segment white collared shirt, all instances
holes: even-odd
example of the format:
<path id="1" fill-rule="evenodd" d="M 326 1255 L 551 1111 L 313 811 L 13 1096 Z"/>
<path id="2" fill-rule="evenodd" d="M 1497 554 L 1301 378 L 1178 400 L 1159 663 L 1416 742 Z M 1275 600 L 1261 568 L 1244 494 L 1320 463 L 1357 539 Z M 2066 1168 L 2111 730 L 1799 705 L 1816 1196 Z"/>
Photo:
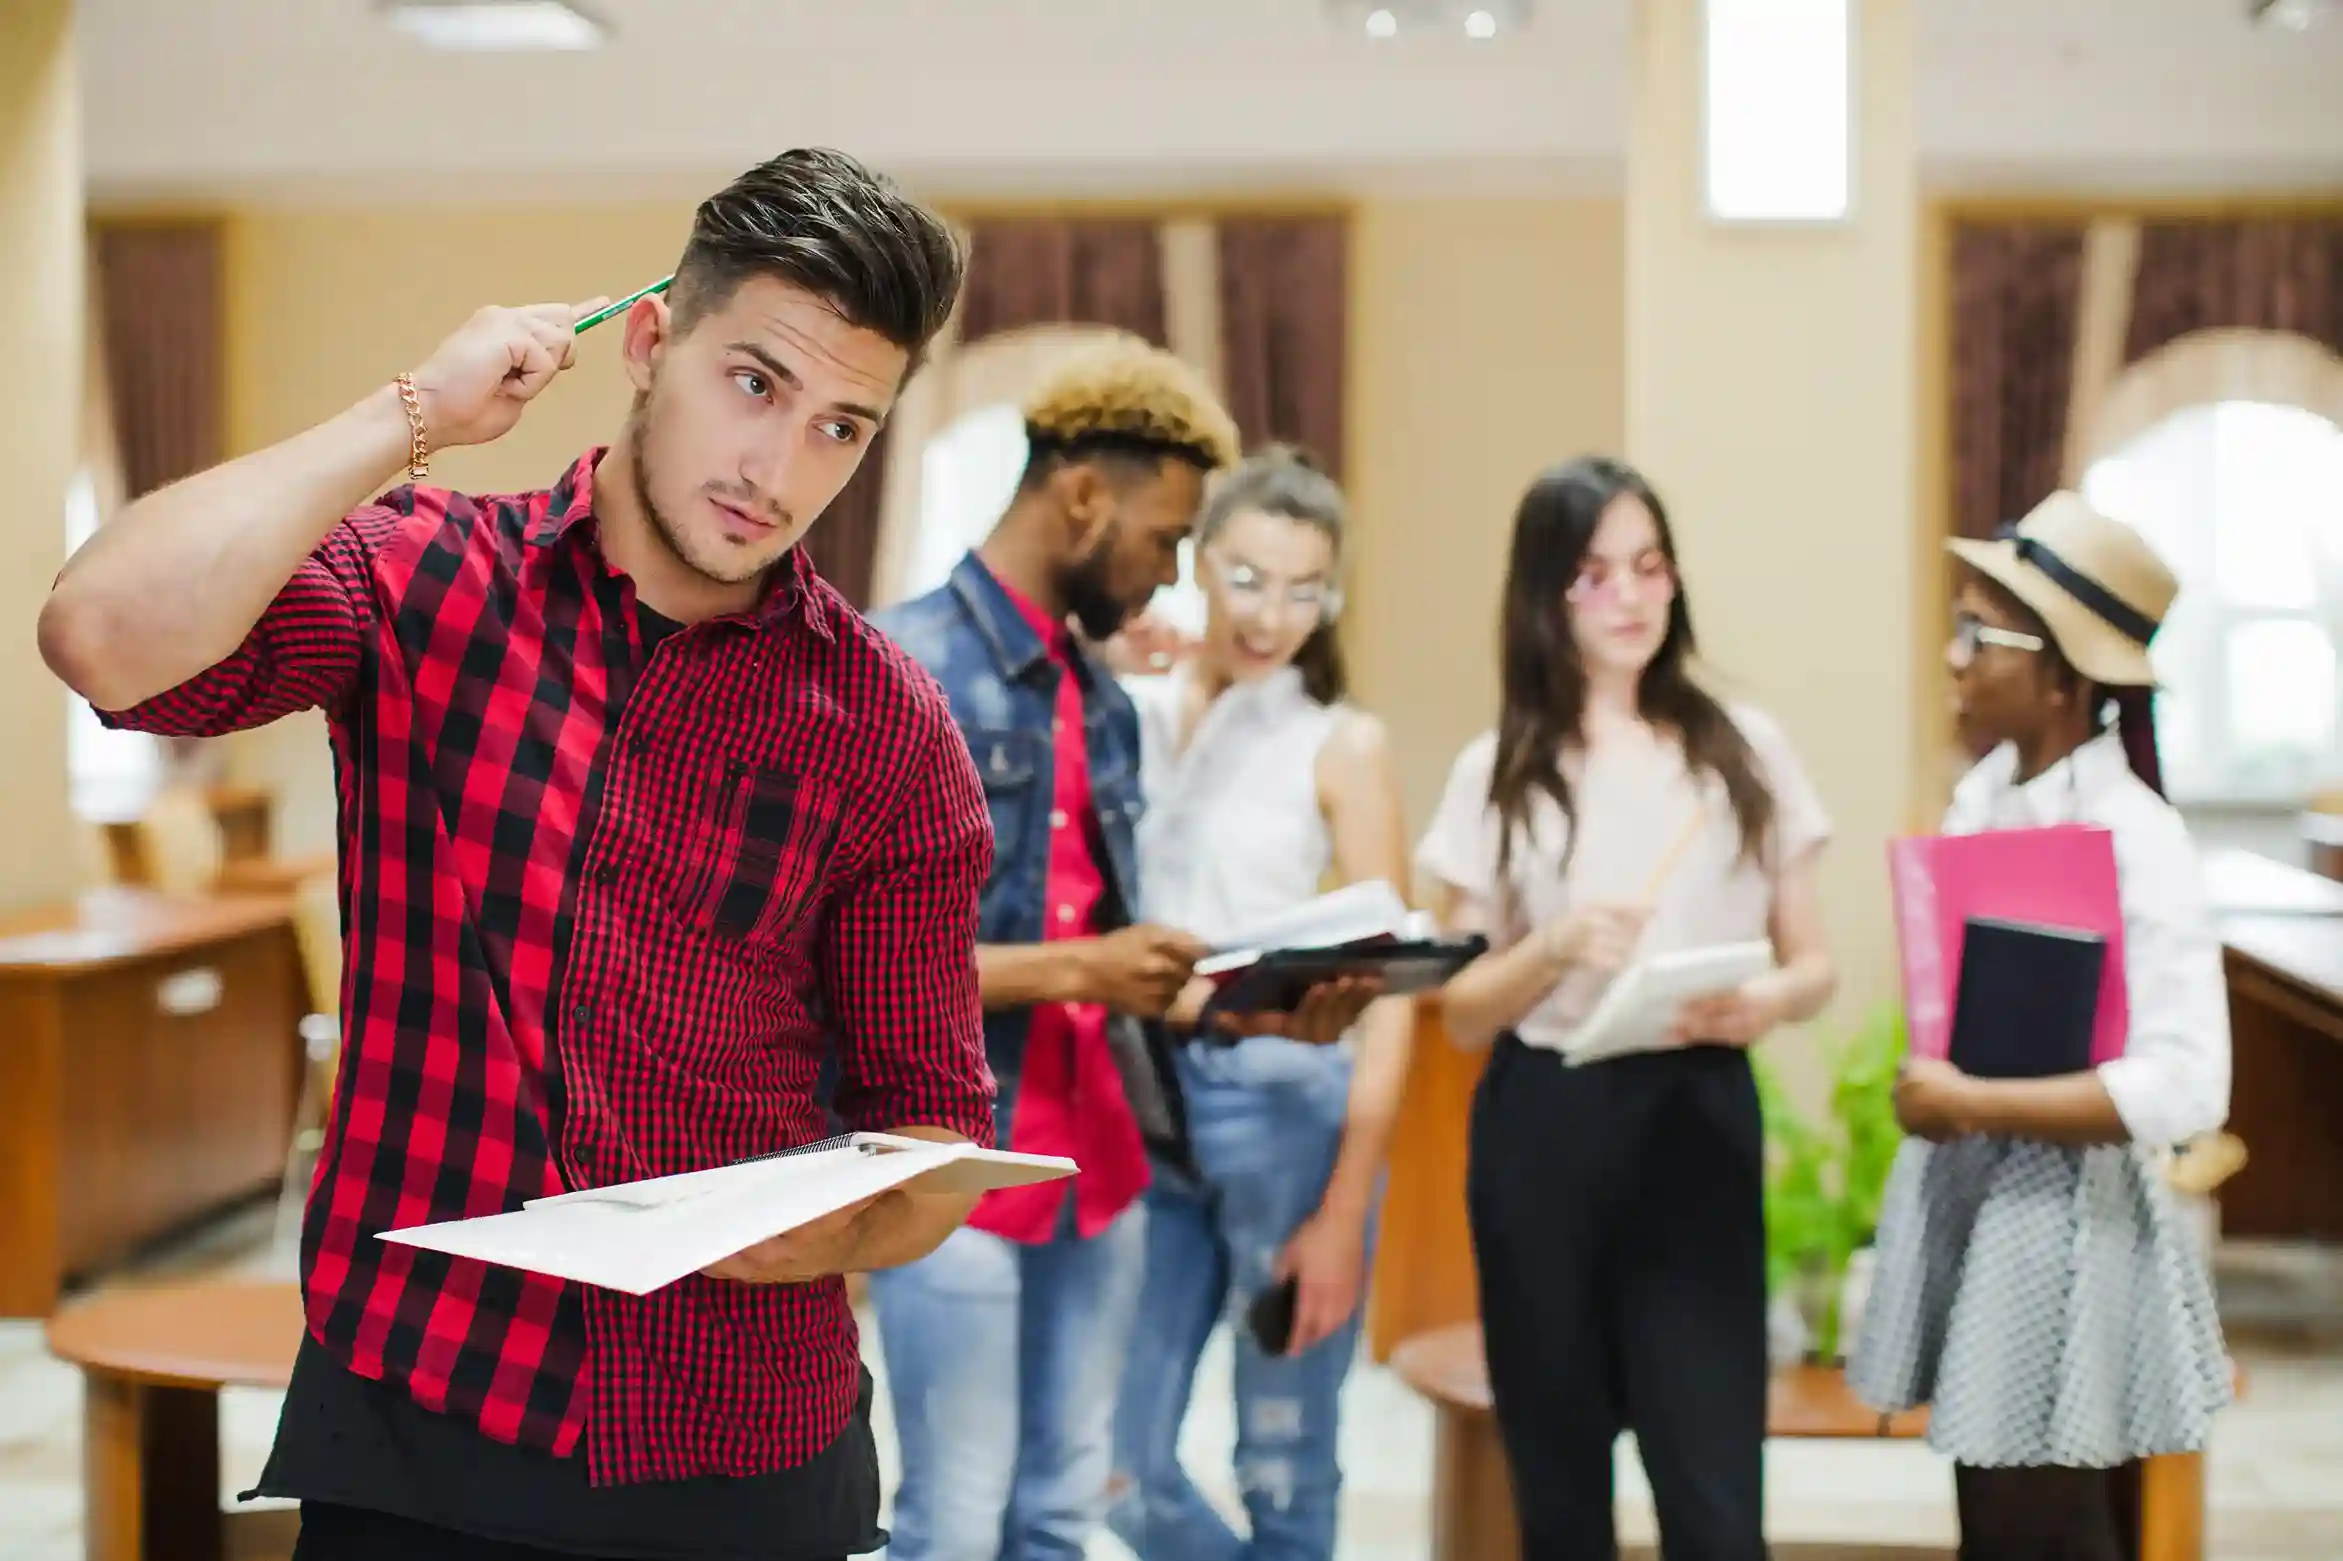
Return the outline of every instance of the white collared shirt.
<path id="1" fill-rule="evenodd" d="M 2200 858 L 2175 807 L 2157 795 L 2130 770 L 2118 733 L 2109 729 L 2025 784 L 2016 783 L 2017 752 L 2005 743 L 1970 770 L 1957 786 L 1942 829 L 1950 835 L 2078 822 L 2103 826 L 2112 833 L 2122 917 L 2129 1028 L 2125 1054 L 2098 1067 L 2100 1077 L 2133 1140 L 2152 1147 L 2172 1146 L 2220 1127 L 2228 1115 L 2231 1067 L 2229 1014 L 2220 942 L 2211 916 Z"/>
<path id="2" fill-rule="evenodd" d="M 1306 902 L 1321 892 L 1333 863 L 1331 835 L 1318 794 L 1317 759 L 1345 708 L 1320 704 L 1305 691 L 1299 671 L 1289 666 L 1222 691 L 1205 709 L 1183 745 L 1179 728 L 1188 671 L 1184 666 L 1165 676 L 1129 682 L 1140 715 L 1142 771 L 1147 807 L 1136 836 L 1146 916 L 1217 945 L 1264 919 Z"/>

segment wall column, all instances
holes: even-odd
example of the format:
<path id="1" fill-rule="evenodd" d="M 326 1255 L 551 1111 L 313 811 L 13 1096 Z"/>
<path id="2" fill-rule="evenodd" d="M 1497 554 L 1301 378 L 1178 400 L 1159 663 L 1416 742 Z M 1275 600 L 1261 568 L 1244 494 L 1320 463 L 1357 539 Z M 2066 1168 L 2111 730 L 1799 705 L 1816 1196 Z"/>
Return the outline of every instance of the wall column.
<path id="1" fill-rule="evenodd" d="M 1627 448 L 1672 511 L 1700 643 L 1725 692 L 1748 698 L 1784 722 L 1838 825 L 1824 875 L 1827 923 L 1845 978 L 1828 1028 L 1846 1027 L 1898 992 L 1883 843 L 1906 826 L 1912 788 L 1915 569 L 1937 566 L 1915 557 L 1918 278 L 1912 0 L 1853 0 L 1852 213 L 1844 223 L 1798 226 L 1724 225 L 1709 218 L 1704 197 L 1705 8 L 1701 0 L 1638 0 L 1630 60 L 1632 100 L 1626 195 Z M 1804 1094 L 1820 1065 L 1808 1044 L 1794 1040 L 1780 1058 Z"/>
<path id="2" fill-rule="evenodd" d="M 8 763 L 0 767 L 0 908 L 50 901 L 72 893 L 83 881 L 82 828 L 70 812 L 65 694 L 39 658 L 34 629 L 38 611 L 64 558 L 65 496 L 79 459 L 84 341 L 84 224 L 78 92 L 71 0 L 8 0 L 8 21 L 0 31 L 0 340 L 9 344 L 9 373 L 0 380 L 0 470 L 9 473 L 7 512 L 0 519 L 0 731 L 6 733 Z"/>

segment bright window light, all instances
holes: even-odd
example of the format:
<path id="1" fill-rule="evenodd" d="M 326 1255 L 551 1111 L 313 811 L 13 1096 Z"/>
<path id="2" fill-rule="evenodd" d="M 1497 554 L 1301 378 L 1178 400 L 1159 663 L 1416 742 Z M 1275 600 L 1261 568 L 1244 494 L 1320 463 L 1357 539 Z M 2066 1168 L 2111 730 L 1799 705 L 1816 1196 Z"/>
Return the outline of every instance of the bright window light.
<path id="1" fill-rule="evenodd" d="M 440 50 L 474 52 L 558 51 L 595 49 L 604 41 L 604 30 L 596 21 L 558 0 L 484 0 L 480 3 L 442 3 L 438 0 L 400 0 L 389 7 L 391 24 L 426 46 Z"/>
<path id="2" fill-rule="evenodd" d="M 1705 136 L 1706 202 L 1713 219 L 1735 222 L 1826 222 L 1843 220 L 1849 212 L 1852 182 L 1852 0 L 1706 0 Z"/>

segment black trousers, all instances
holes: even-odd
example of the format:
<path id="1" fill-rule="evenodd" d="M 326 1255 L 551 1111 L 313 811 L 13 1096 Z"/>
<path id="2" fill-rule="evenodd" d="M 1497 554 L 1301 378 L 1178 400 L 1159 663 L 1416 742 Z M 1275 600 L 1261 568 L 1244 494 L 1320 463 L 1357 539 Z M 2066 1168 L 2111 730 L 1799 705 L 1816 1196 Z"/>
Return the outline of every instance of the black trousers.
<path id="1" fill-rule="evenodd" d="M 310 1501 L 301 1504 L 301 1529 L 291 1561 L 590 1561 L 575 1554 L 474 1536 L 360 1508 Z M 689 1539 L 679 1539 L 679 1553 Z"/>
<path id="2" fill-rule="evenodd" d="M 1499 1040 L 1472 1107 L 1468 1196 L 1495 1413 L 1508 1457 L 1525 1561 L 1610 1561 L 1616 1554 L 1612 1450 L 1621 1431 L 1632 1431 L 1652 1486 L 1665 1561 L 1764 1561 L 1762 1467 L 1768 1381 L 1761 1125 L 1750 1060 L 1741 1049 L 1702 1047 L 1624 1057 L 1576 1068 L 1507 1036 Z"/>
<path id="3" fill-rule="evenodd" d="M 2136 1463 L 2105 1469 L 2042 1467 L 1986 1468 L 1955 1466 L 1955 1478 L 1960 1527 L 1960 1561 L 2136 1561 L 2139 1539 L 2140 1468 Z"/>

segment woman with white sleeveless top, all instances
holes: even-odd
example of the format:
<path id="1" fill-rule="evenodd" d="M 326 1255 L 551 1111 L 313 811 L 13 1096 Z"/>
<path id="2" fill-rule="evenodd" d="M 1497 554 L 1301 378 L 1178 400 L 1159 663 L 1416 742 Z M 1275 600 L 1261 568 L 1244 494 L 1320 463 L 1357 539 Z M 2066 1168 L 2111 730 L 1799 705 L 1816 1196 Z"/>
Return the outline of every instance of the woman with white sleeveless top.
<path id="1" fill-rule="evenodd" d="M 1356 1347 L 1382 1162 L 1406 1067 L 1412 1013 L 1405 998 L 1372 1004 L 1345 1044 L 1321 1048 L 1274 1037 L 1189 1044 L 1177 1058 L 1193 1167 L 1157 1166 L 1148 1198 L 1149 1268 L 1117 1413 L 1117 1480 L 1109 1523 L 1144 1561 L 1320 1561 L 1333 1553 L 1339 1480 L 1336 1440 L 1339 1391 Z M 1208 618 L 1200 643 L 1171 673 L 1139 684 L 1147 812 L 1139 829 L 1140 875 L 1150 917 L 1215 943 L 1322 893 L 1330 880 L 1405 882 L 1406 844 L 1394 766 L 1381 723 L 1343 702 L 1344 676 L 1334 636 L 1345 507 L 1336 484 L 1296 452 L 1272 448 L 1229 472 L 1209 498 L 1194 541 Z M 1237 1469 L 1251 1533 L 1240 1536 L 1198 1491 L 1177 1457 L 1198 1360 L 1216 1324 L 1233 1323 Z M 1264 1351 L 1245 1322 L 1253 1301 L 1290 1278 L 1296 1285 L 1292 1332 L 1283 1354 Z"/>

